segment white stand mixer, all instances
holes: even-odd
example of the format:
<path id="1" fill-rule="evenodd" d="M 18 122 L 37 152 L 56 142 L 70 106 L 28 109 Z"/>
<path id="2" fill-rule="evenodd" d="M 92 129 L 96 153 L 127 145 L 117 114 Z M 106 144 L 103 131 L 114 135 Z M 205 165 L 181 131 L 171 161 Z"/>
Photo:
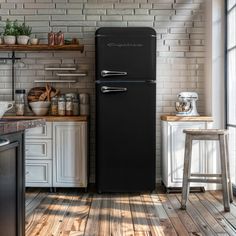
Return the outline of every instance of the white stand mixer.
<path id="1" fill-rule="evenodd" d="M 175 106 L 177 113 L 176 111 L 176 116 L 199 116 L 199 113 L 197 112 L 196 103 L 197 99 L 198 101 L 198 94 L 195 92 L 182 92 L 177 95 L 177 96 L 179 100 L 180 101 L 176 102 Z"/>

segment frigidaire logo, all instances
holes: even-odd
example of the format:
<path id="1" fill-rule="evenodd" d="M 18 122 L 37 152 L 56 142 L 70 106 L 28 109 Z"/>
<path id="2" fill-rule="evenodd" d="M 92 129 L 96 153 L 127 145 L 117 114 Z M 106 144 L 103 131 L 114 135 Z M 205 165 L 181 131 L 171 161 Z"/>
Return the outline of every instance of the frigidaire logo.
<path id="1" fill-rule="evenodd" d="M 107 46 L 110 47 L 121 47 L 119 48 L 126 47 L 143 47 L 144 45 L 143 44 L 135 43 L 108 43 Z"/>

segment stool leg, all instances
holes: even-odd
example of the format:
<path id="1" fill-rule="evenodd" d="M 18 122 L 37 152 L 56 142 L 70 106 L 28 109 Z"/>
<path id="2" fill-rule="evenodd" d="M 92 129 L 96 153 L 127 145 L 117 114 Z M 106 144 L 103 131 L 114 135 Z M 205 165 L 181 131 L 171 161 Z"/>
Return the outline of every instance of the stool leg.
<path id="1" fill-rule="evenodd" d="M 189 177 L 190 179 L 191 165 L 192 145 L 192 140 L 191 135 L 187 134 L 186 135 L 185 146 L 184 163 L 183 177 L 182 192 L 181 209 L 185 210 L 186 209 L 186 205 L 188 198 L 190 184 L 188 181 Z"/>
<path id="2" fill-rule="evenodd" d="M 226 160 L 228 173 L 228 177 L 229 191 L 230 203 L 234 202 L 233 201 L 233 194 L 232 185 L 230 172 L 229 159 L 229 153 L 228 140 L 229 136 L 227 135 L 225 135 L 226 152 Z"/>
<path id="3" fill-rule="evenodd" d="M 224 210 L 226 211 L 230 211 L 229 200 L 229 190 L 228 179 L 228 175 L 226 159 L 226 146 L 225 139 L 224 135 L 219 135 L 220 149 L 221 168 L 222 180 L 223 199 L 224 205 Z"/>

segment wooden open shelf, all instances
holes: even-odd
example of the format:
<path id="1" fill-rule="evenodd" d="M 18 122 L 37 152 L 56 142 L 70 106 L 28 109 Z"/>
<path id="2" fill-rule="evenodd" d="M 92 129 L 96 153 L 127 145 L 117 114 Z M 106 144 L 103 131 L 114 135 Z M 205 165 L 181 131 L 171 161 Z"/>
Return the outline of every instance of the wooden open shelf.
<path id="1" fill-rule="evenodd" d="M 82 53 L 84 50 L 84 45 L 76 44 L 62 45 L 58 45 L 50 46 L 47 44 L 39 44 L 37 45 L 0 45 L 0 51 L 55 51 L 59 50 L 64 51 L 79 51 Z"/>

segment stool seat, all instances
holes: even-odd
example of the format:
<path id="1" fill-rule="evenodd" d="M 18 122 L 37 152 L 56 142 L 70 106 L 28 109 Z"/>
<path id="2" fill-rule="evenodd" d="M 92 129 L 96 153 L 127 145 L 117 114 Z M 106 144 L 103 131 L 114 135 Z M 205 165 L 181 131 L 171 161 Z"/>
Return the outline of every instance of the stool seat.
<path id="1" fill-rule="evenodd" d="M 220 129 L 186 129 L 183 131 L 186 135 L 185 146 L 184 162 L 183 179 L 182 191 L 181 208 L 186 210 L 186 205 L 188 198 L 189 190 L 191 182 L 208 183 L 222 183 L 223 197 L 224 207 L 225 211 L 230 211 L 230 202 L 233 202 L 232 186 L 230 176 L 229 160 L 228 147 L 228 130 Z M 220 174 L 202 173 L 191 173 L 192 144 L 192 140 L 214 140 L 219 142 L 220 152 L 221 172 Z"/>
<path id="2" fill-rule="evenodd" d="M 217 135 L 228 134 L 228 130 L 222 129 L 187 129 L 183 130 L 184 133 L 194 135 Z"/>

